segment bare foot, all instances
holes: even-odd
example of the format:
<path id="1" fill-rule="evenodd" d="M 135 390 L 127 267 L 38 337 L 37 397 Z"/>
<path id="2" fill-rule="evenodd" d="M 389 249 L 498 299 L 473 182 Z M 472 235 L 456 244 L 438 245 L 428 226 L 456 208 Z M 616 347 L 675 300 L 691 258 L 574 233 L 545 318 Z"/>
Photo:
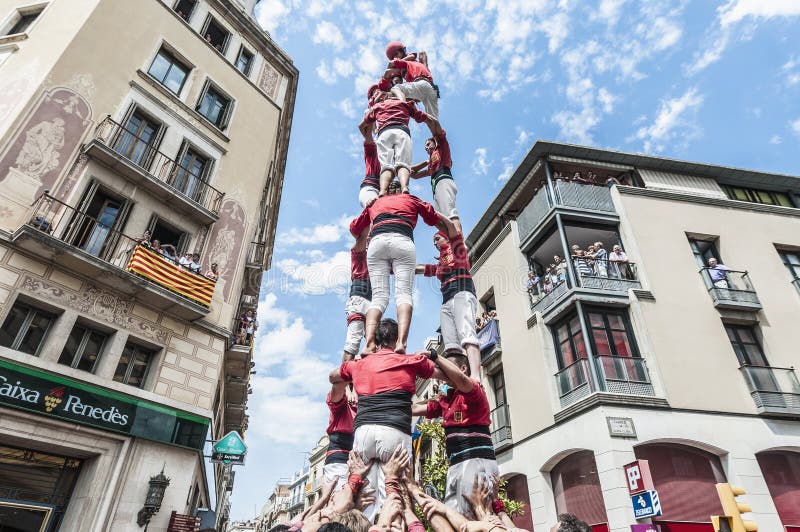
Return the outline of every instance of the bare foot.
<path id="1" fill-rule="evenodd" d="M 405 354 L 406 352 L 406 345 L 402 343 L 398 342 L 395 347 L 395 352 L 401 354 Z"/>
<path id="2" fill-rule="evenodd" d="M 375 352 L 376 350 L 374 345 L 366 344 L 364 349 L 361 354 L 361 358 L 363 358 Z"/>
<path id="3" fill-rule="evenodd" d="M 401 189 L 401 193 L 406 194 L 410 194 L 410 192 L 408 187 L 404 187 Z"/>

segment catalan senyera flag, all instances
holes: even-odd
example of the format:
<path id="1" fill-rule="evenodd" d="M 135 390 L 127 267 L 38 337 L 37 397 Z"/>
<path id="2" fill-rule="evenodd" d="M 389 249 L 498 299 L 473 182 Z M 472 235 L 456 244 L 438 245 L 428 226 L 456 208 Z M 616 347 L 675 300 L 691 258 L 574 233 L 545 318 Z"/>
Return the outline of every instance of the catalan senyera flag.
<path id="1" fill-rule="evenodd" d="M 215 283 L 201 275 L 195 274 L 180 267 L 176 264 L 166 259 L 162 255 L 137 244 L 128 263 L 127 270 L 147 278 L 158 284 L 190 299 L 206 307 L 210 306 L 214 291 Z"/>

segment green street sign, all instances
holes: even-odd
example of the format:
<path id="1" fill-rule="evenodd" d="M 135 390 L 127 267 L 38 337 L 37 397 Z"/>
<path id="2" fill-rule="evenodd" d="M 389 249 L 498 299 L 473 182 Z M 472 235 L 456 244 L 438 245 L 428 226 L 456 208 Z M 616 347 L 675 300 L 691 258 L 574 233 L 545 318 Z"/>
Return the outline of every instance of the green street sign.
<path id="1" fill-rule="evenodd" d="M 212 445 L 212 454 L 211 459 L 212 463 L 234 464 L 239 465 L 244 464 L 245 457 L 247 452 L 247 447 L 239 434 L 235 431 L 231 431 L 222 438 Z"/>

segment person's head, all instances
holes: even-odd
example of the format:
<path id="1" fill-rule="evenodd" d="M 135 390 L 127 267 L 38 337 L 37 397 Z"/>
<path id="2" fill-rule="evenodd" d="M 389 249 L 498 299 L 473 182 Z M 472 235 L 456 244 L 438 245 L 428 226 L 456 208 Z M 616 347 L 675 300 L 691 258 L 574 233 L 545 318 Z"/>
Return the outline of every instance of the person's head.
<path id="1" fill-rule="evenodd" d="M 366 516 L 360 511 L 356 509 L 352 509 L 348 511 L 332 517 L 332 521 L 340 524 L 344 526 L 345 530 L 339 529 L 334 532 L 345 532 L 348 530 L 354 532 L 368 532 L 371 526 L 371 524 Z"/>
<path id="2" fill-rule="evenodd" d="M 200 255 L 197 253 L 196 253 L 192 255 L 192 257 L 193 261 L 198 262 L 199 262 L 200 258 Z"/>
<path id="3" fill-rule="evenodd" d="M 317 532 L 352 532 L 350 528 L 345 525 L 341 523 L 335 522 L 324 523 L 320 528 L 318 528 Z"/>
<path id="4" fill-rule="evenodd" d="M 149 239 L 151 235 L 151 233 L 149 230 L 145 230 L 143 234 L 143 238 L 145 239 Z"/>
<path id="5" fill-rule="evenodd" d="M 251 316 L 253 315 L 253 311 L 251 310 L 247 310 L 246 312 L 246 316 Z"/>
<path id="6" fill-rule="evenodd" d="M 393 348 L 396 344 L 398 337 L 398 325 L 395 320 L 387 318 L 380 321 L 375 334 L 375 340 L 378 346 Z"/>
<path id="7" fill-rule="evenodd" d="M 453 363 L 465 374 L 469 376 L 471 374 L 468 359 L 462 352 L 458 351 L 454 351 L 450 352 L 446 352 L 443 356 Z M 448 382 L 452 387 L 453 384 L 454 383 Z"/>
<path id="8" fill-rule="evenodd" d="M 216 263 L 212 263 L 211 266 L 211 271 L 215 273 L 217 273 L 218 269 L 218 264 Z"/>
<path id="9" fill-rule="evenodd" d="M 580 171 L 576 171 L 578 172 L 575 172 L 573 178 L 582 178 L 582 175 Z"/>
<path id="10" fill-rule="evenodd" d="M 596 250 L 597 249 L 603 248 L 603 243 L 599 241 L 597 243 L 596 241 L 594 245 Z"/>
<path id="11" fill-rule="evenodd" d="M 552 268 L 548 267 L 545 270 L 546 275 L 551 273 L 551 269 Z"/>
<path id="12" fill-rule="evenodd" d="M 716 258 L 712 257 L 708 259 L 708 266 L 711 268 L 713 268 L 717 266 L 718 262 Z"/>
<path id="13" fill-rule="evenodd" d="M 572 514 L 564 513 L 557 516 L 558 522 L 553 527 L 550 532 L 591 532 L 591 528 L 589 525 Z"/>
<path id="14" fill-rule="evenodd" d="M 403 59 L 406 55 L 406 47 L 402 42 L 398 41 L 391 41 L 386 48 L 386 56 L 390 61 L 396 59 Z"/>
<path id="15" fill-rule="evenodd" d="M 532 279 L 536 277 L 536 273 L 533 271 L 529 271 L 528 274 L 528 278 Z"/>
<path id="16" fill-rule="evenodd" d="M 585 256 L 584 255 L 584 251 L 579 249 L 579 250 L 576 251 L 576 256 L 581 257 Z"/>
<path id="17" fill-rule="evenodd" d="M 433 240 L 434 245 L 440 252 L 449 245 L 449 240 L 447 235 L 441 231 L 439 231 L 434 235 Z"/>
<path id="18" fill-rule="evenodd" d="M 579 250 L 580 248 L 580 246 L 576 244 L 575 244 L 571 246 L 571 248 L 573 252 Z"/>
<path id="19" fill-rule="evenodd" d="M 396 194 L 400 192 L 401 188 L 399 182 L 395 180 L 391 181 L 388 187 L 387 192 L 389 194 Z"/>
<path id="20" fill-rule="evenodd" d="M 589 245 L 587 248 L 588 251 L 590 252 L 594 252 L 596 249 L 594 245 Z"/>
<path id="21" fill-rule="evenodd" d="M 436 149 L 437 145 L 436 141 L 434 137 L 429 137 L 425 142 L 425 150 L 429 155 Z"/>
<path id="22" fill-rule="evenodd" d="M 620 245 L 614 245 L 612 249 L 612 251 L 616 253 L 620 253 L 621 252 L 621 248 Z"/>
<path id="23" fill-rule="evenodd" d="M 156 248 L 160 247 L 160 241 L 157 239 L 156 239 L 151 242 L 152 247 Z"/>
<path id="24" fill-rule="evenodd" d="M 561 262 L 561 259 L 559 255 L 554 255 L 554 263 L 557 264 Z"/>

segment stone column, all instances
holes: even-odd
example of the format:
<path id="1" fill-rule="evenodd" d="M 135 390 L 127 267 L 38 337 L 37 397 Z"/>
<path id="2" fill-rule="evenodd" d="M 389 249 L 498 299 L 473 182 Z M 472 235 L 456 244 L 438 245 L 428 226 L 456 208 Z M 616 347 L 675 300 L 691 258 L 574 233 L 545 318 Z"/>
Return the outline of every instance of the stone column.
<path id="1" fill-rule="evenodd" d="M 114 334 L 110 336 L 106 342 L 101 354 L 100 359 L 94 373 L 99 377 L 112 380 L 121 355 L 130 335 L 125 330 L 118 330 Z"/>
<path id="2" fill-rule="evenodd" d="M 51 326 L 47 332 L 43 345 L 38 355 L 40 359 L 52 362 L 57 363 L 69 336 L 75 324 L 78 317 L 78 312 L 69 309 L 65 309 Z"/>

